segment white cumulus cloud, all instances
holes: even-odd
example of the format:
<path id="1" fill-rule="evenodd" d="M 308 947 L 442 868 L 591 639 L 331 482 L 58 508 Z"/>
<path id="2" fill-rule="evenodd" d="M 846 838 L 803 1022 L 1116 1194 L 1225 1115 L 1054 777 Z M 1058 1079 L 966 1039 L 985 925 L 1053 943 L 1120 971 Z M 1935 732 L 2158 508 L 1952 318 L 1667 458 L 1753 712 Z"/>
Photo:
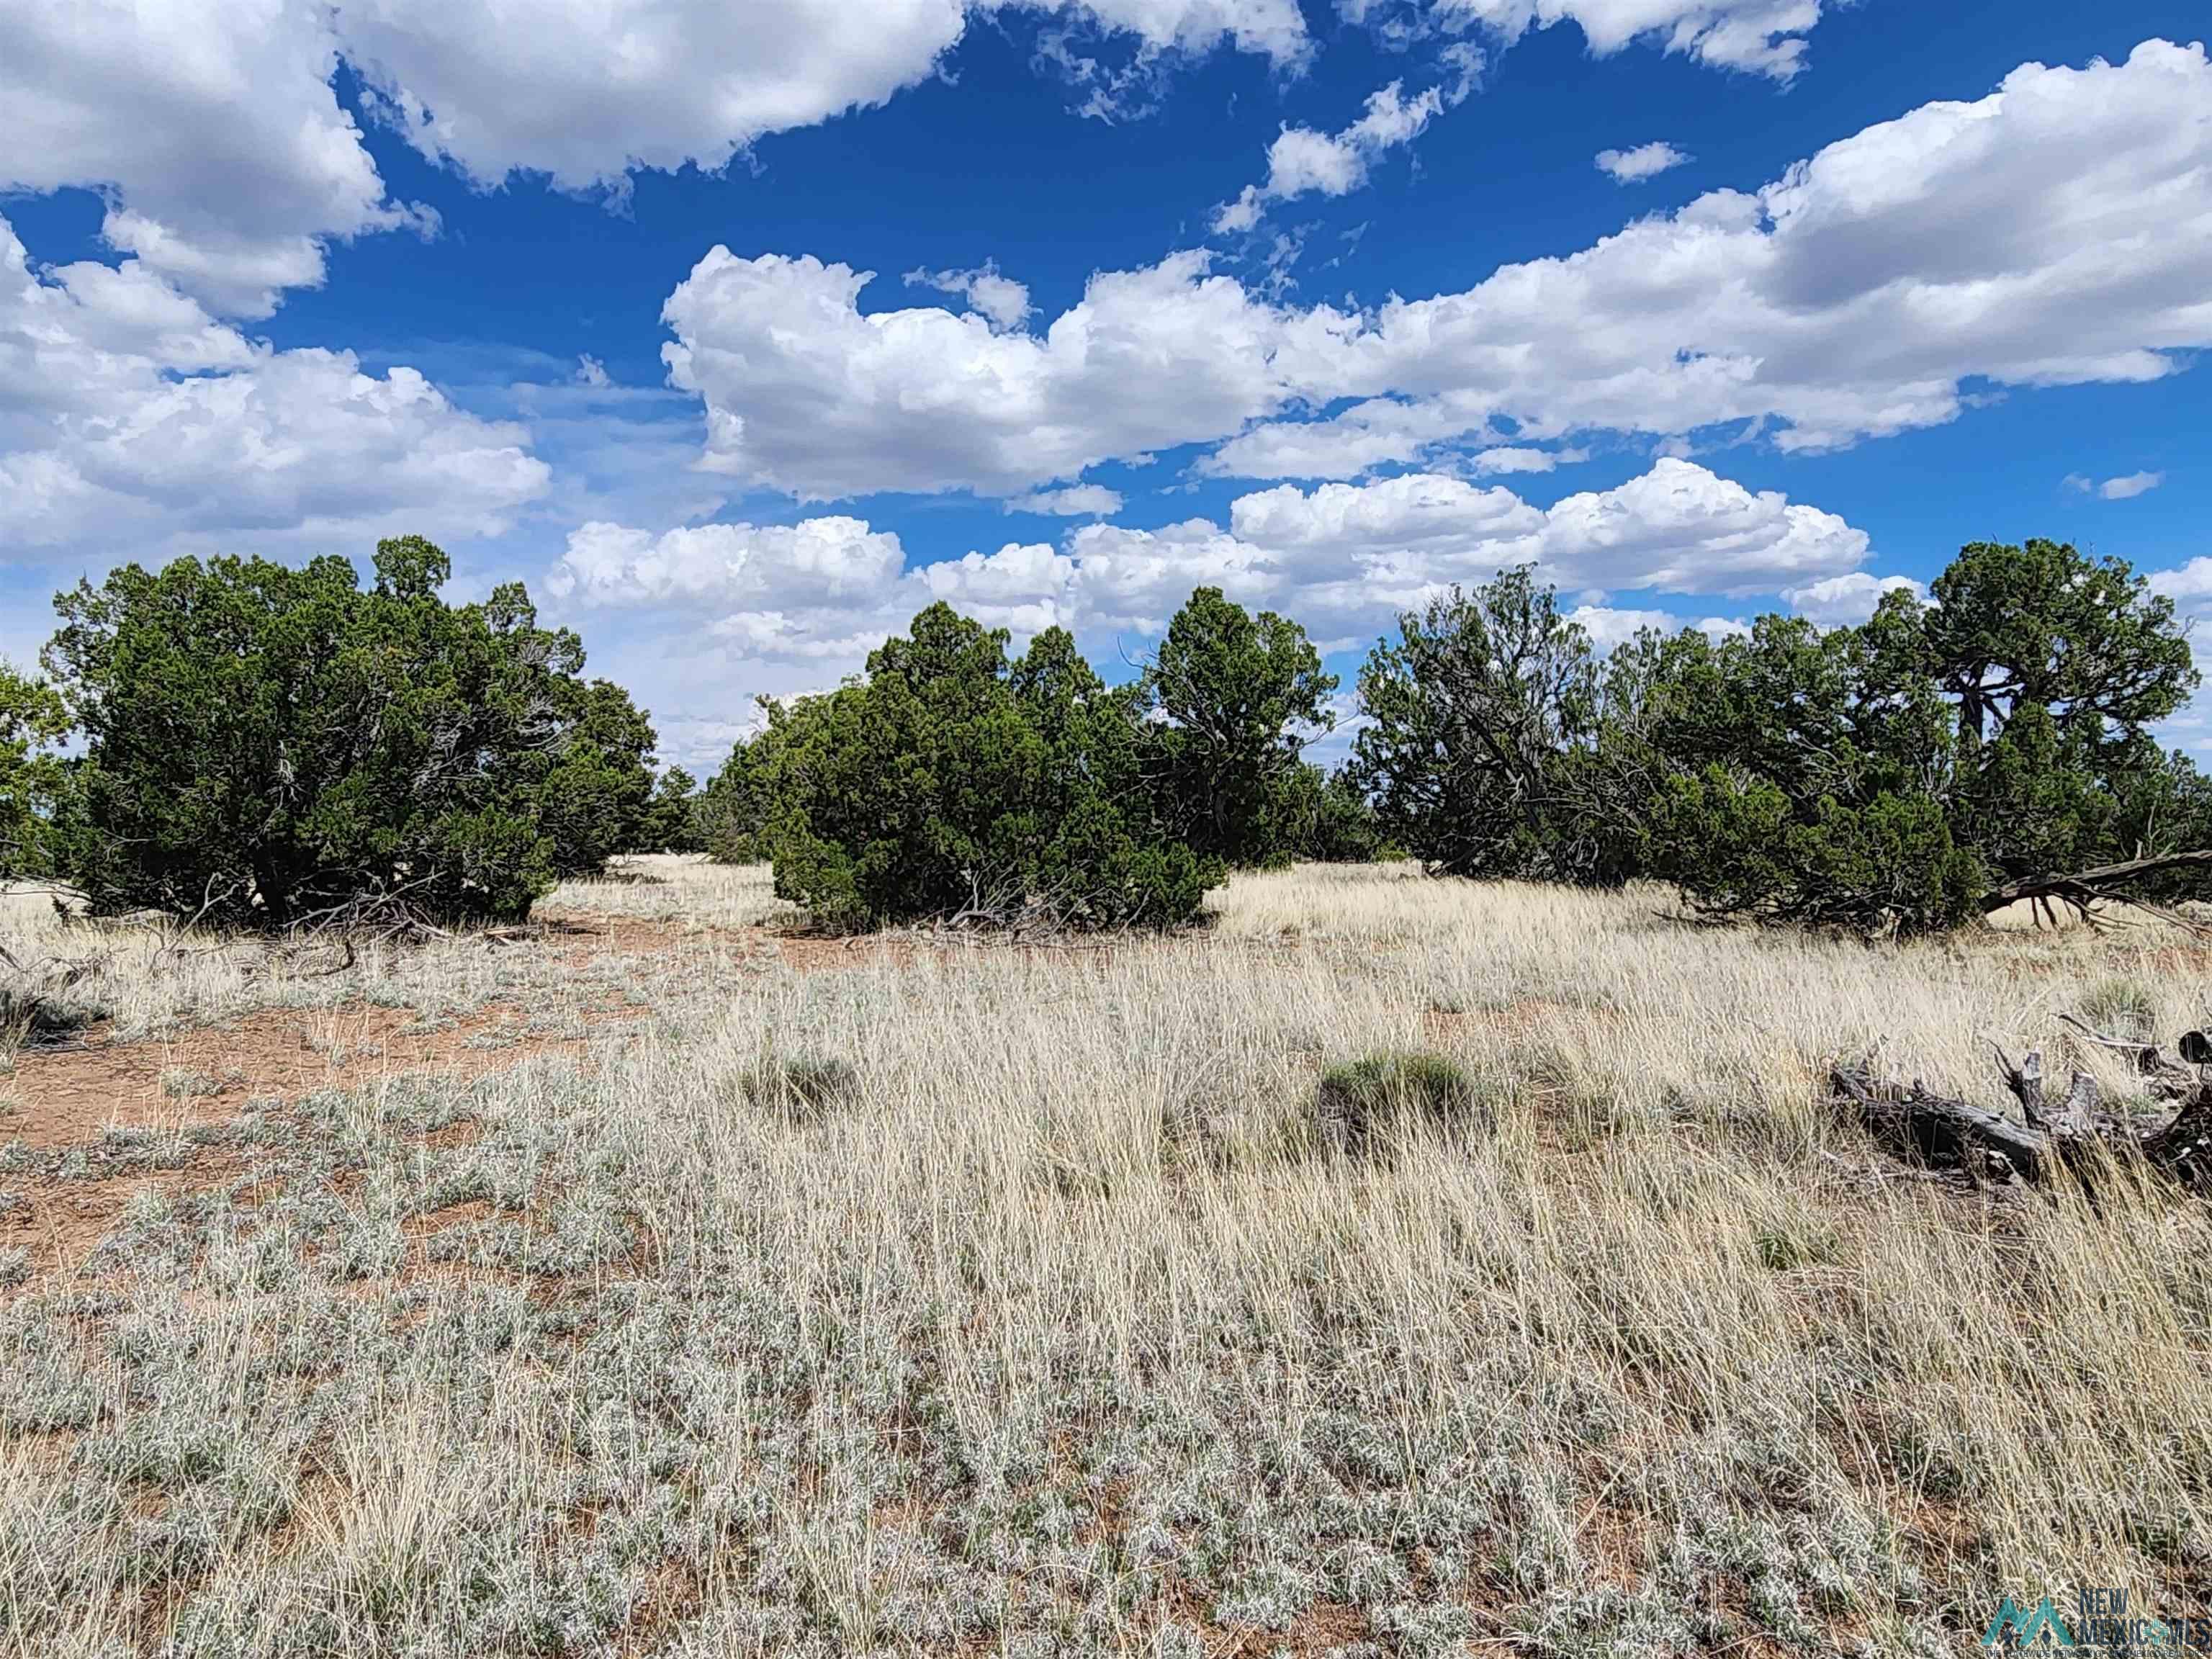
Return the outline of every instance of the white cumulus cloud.
<path id="1" fill-rule="evenodd" d="M 1665 141 L 1656 141 L 1627 149 L 1610 149 L 1599 152 L 1594 160 L 1596 167 L 1620 184 L 1641 183 L 1695 159 Z"/>
<path id="2" fill-rule="evenodd" d="M 964 299 L 971 310 L 1002 331 L 1019 329 L 1034 310 L 1027 287 L 1002 275 L 993 262 L 974 270 L 936 271 L 917 270 L 905 274 L 906 285 L 926 287 Z"/>
<path id="3" fill-rule="evenodd" d="M 1923 584 L 1913 579 L 1895 575 L 1882 577 L 1862 571 L 1854 571 L 1784 590 L 1783 596 L 1795 613 L 1824 628 L 1861 623 L 1869 619 L 1888 592 L 1907 591 L 1924 600 L 1928 592 Z"/>
<path id="4" fill-rule="evenodd" d="M 663 349 L 673 385 L 702 396 L 709 423 L 706 465 L 739 480 L 816 500 L 880 491 L 968 489 L 1003 495 L 1076 475 L 1099 460 L 1212 439 L 1282 404 L 1297 382 L 1301 331 L 1231 278 L 1210 273 L 1204 252 L 1179 253 L 1150 270 L 1095 276 L 1082 300 L 1041 335 L 998 330 L 987 319 L 930 307 L 863 314 L 857 300 L 872 275 L 810 258 L 741 258 L 716 246 L 672 294 L 663 313 L 677 339 Z"/>
<path id="5" fill-rule="evenodd" d="M 2179 370 L 2185 352 L 2212 343 L 2212 73 L 2203 46 L 2144 43 L 2124 63 L 2070 69 L 2026 64 L 1978 102 L 1929 104 L 1832 145 L 1755 193 L 1714 191 L 1671 215 L 1642 220 L 1578 254 L 1505 267 L 1468 292 L 1389 302 L 1344 342 L 1334 391 L 1370 399 L 1311 430 L 1264 427 L 1242 434 L 1214 459 L 1213 470 L 1264 477 L 1299 458 L 1341 468 L 1417 459 L 1426 447 L 1504 414 L 1534 439 L 1589 428 L 1674 436 L 1714 423 L 1760 422 L 1785 449 L 1819 449 L 1951 421 L 1962 412 L 1961 382 L 1972 376 L 2015 386 L 2152 380 Z"/>
<path id="6" fill-rule="evenodd" d="M 106 238 L 221 313 L 265 316 L 287 289 L 320 283 L 330 242 L 404 226 L 435 229 L 424 210 L 392 201 L 356 125 L 331 86 L 342 60 L 360 76 L 371 109 L 422 152 L 488 185 L 533 172 L 565 188 L 621 187 L 636 169 L 722 168 L 761 138 L 881 103 L 931 75 L 977 16 L 1023 12 L 1124 41 L 1145 63 L 1231 46 L 1295 67 L 1310 47 L 1296 0 L 534 0 L 525 10 L 502 0 L 0 0 L 0 190 L 98 189 L 106 196 Z"/>
<path id="7" fill-rule="evenodd" d="M 1006 510 L 1066 517 L 1086 516 L 1104 517 L 1119 512 L 1125 503 L 1121 493 L 1097 484 L 1080 484 L 1057 489 L 1036 492 L 1009 499 L 1005 504 Z"/>
<path id="8" fill-rule="evenodd" d="M 283 289 L 320 282 L 325 242 L 419 221 L 392 202 L 353 120 L 330 87 L 337 52 L 325 6 L 299 0 L 0 0 L 0 188 L 46 191 L 76 185 L 107 192 L 106 238 L 218 310 L 244 316 L 266 315 Z"/>
<path id="9" fill-rule="evenodd" d="M 811 259 L 709 253 L 669 300 L 671 377 L 706 403 L 709 465 L 750 482 L 820 499 L 875 489 L 1024 491 L 1110 459 L 1139 459 L 1182 445 L 1217 446 L 1200 470 L 1247 477 L 1347 477 L 1509 430 L 1521 449 L 1604 429 L 1660 441 L 1741 422 L 1787 450 L 1824 449 L 1956 419 L 1969 378 L 2014 387 L 2159 380 L 2212 343 L 2212 70 L 2203 48 L 2152 41 L 2119 64 L 2020 68 L 1984 99 L 1928 105 L 1832 144 L 1757 191 L 1715 191 L 1570 256 L 1504 266 L 1473 289 L 1359 311 L 1284 307 L 1211 270 L 1202 252 L 1094 277 L 1083 301 L 1039 331 L 1010 334 L 939 307 L 864 314 L 861 273 Z M 1349 406 L 1322 420 L 1284 417 L 1340 399 Z"/>
<path id="10" fill-rule="evenodd" d="M 523 170 L 544 172 L 566 188 L 617 183 L 637 167 L 673 170 L 689 162 L 716 169 L 760 138 L 882 103 L 930 75 L 976 15 L 1027 10 L 1131 38 L 1140 52 L 1202 52 L 1226 43 L 1290 64 L 1304 57 L 1308 43 L 1295 0 L 534 0 L 526 25 L 495 0 L 352 0 L 338 14 L 345 48 L 415 146 L 489 184 Z"/>
<path id="11" fill-rule="evenodd" d="M 1673 613 L 1654 610 L 1626 609 L 1584 605 L 1568 611 L 1568 618 L 1581 627 L 1600 654 L 1607 653 L 1647 630 L 1671 635 L 1692 626 L 1717 641 L 1730 635 L 1747 635 L 1751 629 L 1741 620 L 1711 616 L 1692 623 Z"/>
<path id="12" fill-rule="evenodd" d="M 1533 562 L 1565 589 L 1649 588 L 1692 593 L 1744 594 L 1770 592 L 1795 580 L 1851 571 L 1866 557 L 1869 538 L 1838 516 L 1771 491 L 1754 493 L 1688 461 L 1662 458 L 1649 471 L 1613 489 L 1571 495 L 1547 510 L 1533 507 L 1510 490 L 1434 475 L 1407 475 L 1364 485 L 1327 483 L 1305 492 L 1287 485 L 1243 497 L 1231 508 L 1237 537 L 1309 567 L 1419 568 L 1426 580 L 1474 581 L 1504 566 Z"/>
<path id="13" fill-rule="evenodd" d="M 1867 537 L 1832 514 L 1744 488 L 1686 462 L 1663 460 L 1640 478 L 1540 508 L 1504 489 L 1435 476 L 1258 492 L 1233 502 L 1228 527 L 1202 517 L 1151 529 L 1097 522 L 1074 528 L 1060 544 L 1011 543 L 997 550 L 902 570 L 898 539 L 849 517 L 811 520 L 794 526 L 708 526 L 659 534 L 601 523 L 575 532 L 548 586 L 556 597 L 581 605 L 653 609 L 706 622 L 708 635 L 776 683 L 775 664 L 803 665 L 809 675 L 852 666 L 926 605 L 939 599 L 1024 639 L 1050 625 L 1066 625 L 1094 647 L 1157 635 L 1198 585 L 1218 586 L 1242 604 L 1274 608 L 1300 621 L 1327 649 L 1356 644 L 1453 584 L 1474 585 L 1505 568 L 1534 562 L 1546 579 L 1574 593 L 1634 589 L 1718 596 L 1846 575 L 1866 556 Z M 1670 612 L 1611 608 L 1594 599 L 1576 614 L 1607 646 L 1644 626 L 1680 627 Z M 1723 617 L 1695 624 L 1718 633 L 1742 626 Z"/>
<path id="14" fill-rule="evenodd" d="M 35 271 L 10 224 L 0 219 L 0 542 L 29 549 L 98 548 L 255 533 L 344 543 L 402 528 L 446 535 L 495 534 L 547 489 L 549 475 L 520 426 L 483 420 L 459 409 L 412 368 L 368 374 L 350 353 L 308 349 L 276 350 L 226 326 L 137 260 Z"/>
<path id="15" fill-rule="evenodd" d="M 742 601 L 824 606 L 872 593 L 902 573 L 904 556 L 896 536 L 848 517 L 826 517 L 788 526 L 720 524 L 674 529 L 658 535 L 602 521 L 586 523 L 570 533 L 566 551 L 550 575 L 548 590 L 559 598 L 618 605 Z"/>

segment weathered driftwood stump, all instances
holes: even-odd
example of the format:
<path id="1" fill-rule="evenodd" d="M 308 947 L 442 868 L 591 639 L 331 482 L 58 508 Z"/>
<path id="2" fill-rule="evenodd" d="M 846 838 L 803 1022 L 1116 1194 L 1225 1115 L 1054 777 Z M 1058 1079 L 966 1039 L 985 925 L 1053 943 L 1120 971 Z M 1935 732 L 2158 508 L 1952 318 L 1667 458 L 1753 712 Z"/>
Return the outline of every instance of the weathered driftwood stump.
<path id="1" fill-rule="evenodd" d="M 2212 1086 L 2199 1068 L 2212 1060 L 2212 1039 L 2198 1030 L 2184 1034 L 2172 1056 L 2156 1044 L 2117 1041 L 2080 1026 L 2090 1041 L 2124 1055 L 2153 1099 L 2175 1103 L 2174 1115 L 2153 1127 L 2108 1108 L 2094 1077 L 2075 1071 L 2063 1095 L 2047 1089 L 2040 1053 L 2030 1052 L 2016 1067 L 2000 1048 L 1996 1055 L 2023 1115 L 2018 1120 L 1935 1092 L 1917 1079 L 1908 1085 L 1878 1078 L 1867 1066 L 1837 1067 L 1831 1076 L 1838 1103 L 1853 1112 L 1890 1152 L 1938 1170 L 1957 1170 L 1981 1180 L 2045 1182 L 2062 1166 L 2088 1184 L 2115 1164 L 2136 1158 L 2202 1196 L 2212 1196 Z"/>

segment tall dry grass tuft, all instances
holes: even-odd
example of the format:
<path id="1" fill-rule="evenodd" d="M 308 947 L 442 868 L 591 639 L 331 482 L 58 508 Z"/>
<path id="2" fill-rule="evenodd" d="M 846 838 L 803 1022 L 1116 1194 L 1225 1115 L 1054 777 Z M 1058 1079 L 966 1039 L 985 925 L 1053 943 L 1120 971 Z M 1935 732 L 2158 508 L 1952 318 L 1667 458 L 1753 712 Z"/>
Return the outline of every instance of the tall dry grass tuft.
<path id="1" fill-rule="evenodd" d="M 1234 1652 L 1946 1653 L 1978 1638 L 1998 1597 L 2113 1584 L 2180 1612 L 2212 1596 L 2212 1224 L 2163 1192 L 2001 1200 L 1897 1177 L 1821 1103 L 1826 1065 L 1869 1053 L 1997 1105 L 1986 1039 L 2071 1053 L 2057 1015 L 2114 984 L 2166 1034 L 2207 1017 L 2203 958 L 2168 935 L 2018 934 L 1882 949 L 1686 927 L 1661 896 L 1432 883 L 1405 871 L 1326 869 L 1239 878 L 1205 933 L 1067 951 L 978 945 L 806 975 L 743 952 L 640 977 L 658 1018 L 600 1039 L 587 1066 L 534 1061 L 471 1085 L 401 1080 L 309 1100 L 247 1186 L 137 1206 L 82 1281 L 33 1283 L 0 1315 L 0 1652 Z M 1388 1158 L 1345 1156 L 1320 1133 L 1316 1088 L 1330 1066 L 1419 1052 L 1450 1062 L 1479 1111 L 1401 1124 Z M 630 916 L 709 883 L 735 916 L 759 882 L 671 865 L 665 887 L 605 885 L 562 899 Z M 760 1079 L 836 1076 L 804 1111 Z"/>

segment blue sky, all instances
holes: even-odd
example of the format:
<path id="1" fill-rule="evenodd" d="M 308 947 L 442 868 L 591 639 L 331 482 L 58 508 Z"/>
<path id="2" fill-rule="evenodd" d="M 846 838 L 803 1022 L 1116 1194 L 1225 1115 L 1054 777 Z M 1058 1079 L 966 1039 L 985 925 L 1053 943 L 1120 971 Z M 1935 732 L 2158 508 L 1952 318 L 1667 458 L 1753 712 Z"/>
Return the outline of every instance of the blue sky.
<path id="1" fill-rule="evenodd" d="M 419 527 L 453 551 L 462 594 L 515 575 L 655 713 L 669 757 L 710 766 L 748 720 L 751 697 L 829 685 L 933 596 L 1016 630 L 1066 622 L 1105 665 L 1131 659 L 1198 581 L 1305 620 L 1345 677 L 1398 607 L 1523 558 L 1542 563 L 1603 641 L 1660 617 L 1722 627 L 1770 608 L 1850 621 L 1888 583 L 1926 580 L 1964 541 L 2053 535 L 2134 560 L 2191 612 L 2212 608 L 2206 434 L 2212 424 L 2212 108 L 2201 5 L 1909 4 L 1895 0 L 544 0 L 519 25 L 495 0 L 1 1 L 0 653 L 34 654 L 52 589 L 124 560 L 217 550 L 368 556 L 377 535 Z"/>

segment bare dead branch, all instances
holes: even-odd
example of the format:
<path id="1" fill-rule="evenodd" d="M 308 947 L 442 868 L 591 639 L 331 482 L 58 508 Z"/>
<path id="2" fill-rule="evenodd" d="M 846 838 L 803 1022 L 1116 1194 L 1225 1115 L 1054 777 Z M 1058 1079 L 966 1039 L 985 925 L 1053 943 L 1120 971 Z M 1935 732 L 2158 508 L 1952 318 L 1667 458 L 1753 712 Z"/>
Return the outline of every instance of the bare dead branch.
<path id="1" fill-rule="evenodd" d="M 2161 1176 L 2202 1196 L 2212 1196 L 2212 1084 L 2191 1074 L 2173 1117 L 2148 1130 L 2106 1108 L 2094 1077 L 2076 1071 L 2062 1100 L 2052 1100 L 2039 1053 L 2031 1052 L 2015 1066 L 2001 1047 L 1992 1044 L 2008 1088 L 2021 1106 L 2024 1121 L 1933 1091 L 1917 1079 L 1908 1085 L 1879 1079 L 1866 1066 L 1837 1066 L 1830 1080 L 1838 1104 L 1847 1108 L 1893 1154 L 1928 1167 L 1960 1171 L 1976 1179 L 2039 1183 L 2063 1167 L 2090 1184 L 2113 1162 L 2141 1161 Z M 2203 1035 L 2191 1032 L 2188 1052 L 2205 1053 Z"/>

